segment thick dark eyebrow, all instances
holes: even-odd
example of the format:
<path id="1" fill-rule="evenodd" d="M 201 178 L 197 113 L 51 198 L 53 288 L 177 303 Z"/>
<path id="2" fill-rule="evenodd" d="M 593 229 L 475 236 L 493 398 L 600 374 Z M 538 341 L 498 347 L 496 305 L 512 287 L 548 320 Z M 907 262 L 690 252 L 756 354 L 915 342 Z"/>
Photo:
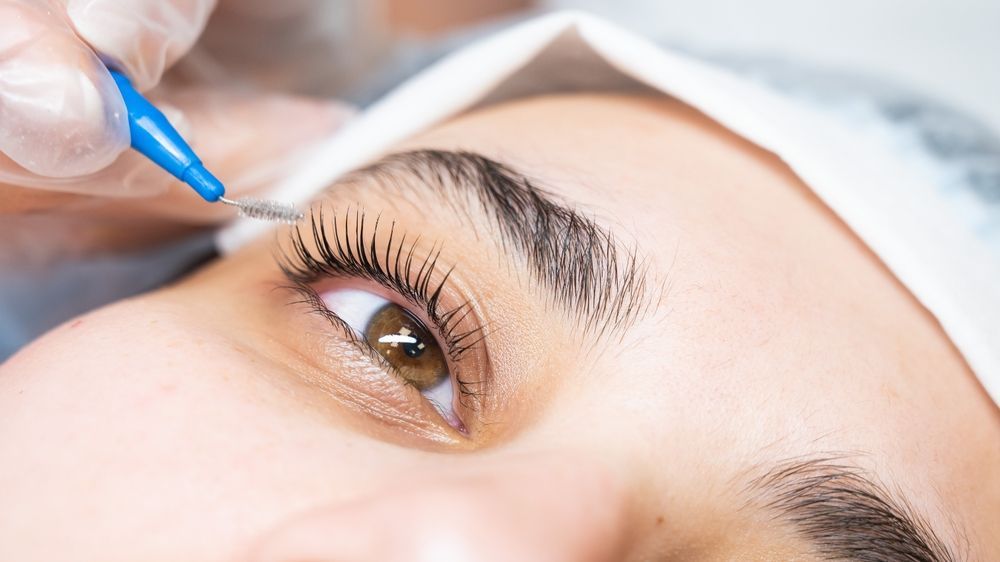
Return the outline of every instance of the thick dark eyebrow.
<path id="1" fill-rule="evenodd" d="M 901 497 L 870 478 L 859 468 L 847 463 L 845 457 L 832 457 L 790 460 L 779 464 L 751 481 L 746 491 L 751 492 L 750 503 L 770 512 L 774 519 L 790 524 L 792 529 L 811 546 L 822 559 L 867 562 L 955 562 L 959 560 L 921 516 Z"/>
<path id="2" fill-rule="evenodd" d="M 549 291 L 551 298 L 579 321 L 582 332 L 594 335 L 621 334 L 650 311 L 656 301 L 651 295 L 647 265 L 634 248 L 626 248 L 607 230 L 508 166 L 478 154 L 464 151 L 419 150 L 390 155 L 343 178 L 338 184 L 376 185 L 407 197 L 433 195 L 456 211 L 487 216 L 502 250 L 515 253 L 524 259 L 533 278 Z M 470 224 L 483 224 L 473 219 Z"/>

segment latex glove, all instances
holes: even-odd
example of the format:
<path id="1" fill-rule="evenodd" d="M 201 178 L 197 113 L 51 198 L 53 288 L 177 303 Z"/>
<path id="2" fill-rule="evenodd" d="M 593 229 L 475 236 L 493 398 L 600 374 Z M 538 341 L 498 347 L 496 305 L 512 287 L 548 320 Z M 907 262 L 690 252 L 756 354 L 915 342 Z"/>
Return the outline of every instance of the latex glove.
<path id="1" fill-rule="evenodd" d="M 214 5 L 214 0 L 66 0 L 0 0 L 0 150 L 24 170 L 44 176 L 63 177 L 84 175 L 106 167 L 129 146 L 128 124 L 120 95 L 94 48 L 126 72 L 139 89 L 148 89 L 158 82 L 165 68 L 186 52 L 198 37 Z M 19 175 L 19 171 L 5 166 L 3 171 Z"/>
<path id="2" fill-rule="evenodd" d="M 214 6 L 214 0 L 0 0 L 0 185 L 108 196 L 149 196 L 164 192 L 173 180 L 130 150 L 127 119 L 121 98 L 101 59 L 126 72 L 140 90 L 154 86 L 167 68 L 185 54 L 199 37 Z M 151 95 L 210 167 L 229 185 L 236 172 L 246 172 L 247 161 L 223 171 L 204 152 L 224 156 L 248 152 L 281 157 L 296 147 L 328 132 L 347 115 L 343 106 L 322 104 L 281 96 L 248 97 L 244 94 L 175 89 Z M 287 115 L 283 124 L 295 123 L 300 138 L 291 140 L 288 134 L 260 134 L 282 114 Z M 229 96 L 240 109 L 237 123 L 225 114 Z M 184 118 L 178 105 L 198 113 L 198 123 Z M 256 139 L 235 133 L 256 129 Z"/>

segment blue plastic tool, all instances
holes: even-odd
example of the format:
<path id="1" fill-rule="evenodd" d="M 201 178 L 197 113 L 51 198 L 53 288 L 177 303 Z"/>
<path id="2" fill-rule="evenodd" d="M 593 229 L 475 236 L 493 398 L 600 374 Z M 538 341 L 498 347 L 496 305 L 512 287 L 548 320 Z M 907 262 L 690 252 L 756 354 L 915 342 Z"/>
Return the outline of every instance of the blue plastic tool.
<path id="1" fill-rule="evenodd" d="M 110 72 L 120 91 L 126 107 L 131 138 L 131 147 L 144 155 L 172 175 L 190 186 L 208 202 L 215 202 L 226 193 L 223 184 L 205 168 L 202 162 L 160 111 L 134 89 L 127 77 L 112 69 Z"/>

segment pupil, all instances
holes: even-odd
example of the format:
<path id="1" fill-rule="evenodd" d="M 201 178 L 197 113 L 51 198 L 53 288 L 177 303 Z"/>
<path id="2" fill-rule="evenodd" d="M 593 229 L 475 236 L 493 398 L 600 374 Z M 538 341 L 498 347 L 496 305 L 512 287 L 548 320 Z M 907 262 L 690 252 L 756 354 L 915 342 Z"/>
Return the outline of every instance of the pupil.
<path id="1" fill-rule="evenodd" d="M 423 354 L 425 346 L 420 338 L 414 337 L 412 342 L 407 342 L 402 345 L 405 354 L 411 358 L 416 358 Z"/>

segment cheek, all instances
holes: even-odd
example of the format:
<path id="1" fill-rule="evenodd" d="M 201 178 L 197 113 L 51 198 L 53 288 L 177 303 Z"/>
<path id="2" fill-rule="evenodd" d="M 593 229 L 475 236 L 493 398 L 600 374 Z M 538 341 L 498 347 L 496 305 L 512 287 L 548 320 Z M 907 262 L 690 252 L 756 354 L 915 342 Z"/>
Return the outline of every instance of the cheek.
<path id="1" fill-rule="evenodd" d="M 339 501 L 361 488 L 374 487 L 380 477 L 377 468 L 391 458 L 391 450 L 337 429 L 327 422 L 299 414 L 294 401 L 258 373 L 278 367 L 208 331 L 187 310 L 146 298 L 120 304 L 70 322 L 41 339 L 0 368 L 0 493 L 6 507 L 0 511 L 0 559 L 43 559 L 53 532 L 61 537 L 60 552 L 106 553 L 109 543 L 126 559 L 147 559 L 138 552 L 173 553 L 167 559 L 184 559 L 192 551 L 223 556 L 274 522 L 319 500 Z"/>

